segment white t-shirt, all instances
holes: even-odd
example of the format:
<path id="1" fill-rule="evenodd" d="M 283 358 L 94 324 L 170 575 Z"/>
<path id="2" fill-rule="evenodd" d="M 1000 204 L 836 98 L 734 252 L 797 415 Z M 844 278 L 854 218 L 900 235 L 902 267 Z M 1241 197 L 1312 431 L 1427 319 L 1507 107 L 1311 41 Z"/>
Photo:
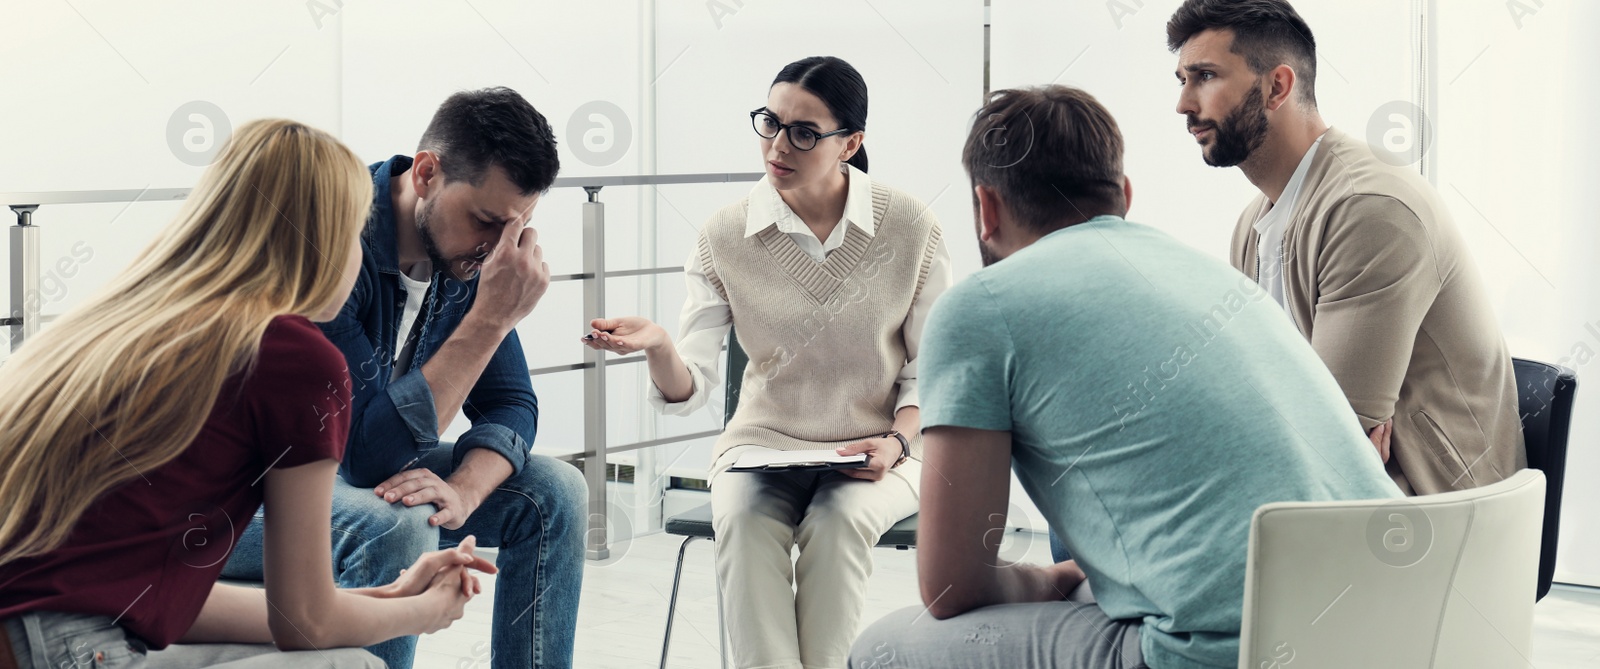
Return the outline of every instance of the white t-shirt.
<path id="1" fill-rule="evenodd" d="M 1258 233 L 1257 260 L 1257 281 L 1281 307 L 1287 310 L 1282 246 L 1285 231 L 1293 212 L 1302 185 L 1321 140 L 1320 135 L 1307 151 L 1277 201 L 1253 226 Z"/>
<path id="2" fill-rule="evenodd" d="M 402 313 L 402 317 L 394 345 L 395 357 L 391 380 L 399 377 L 408 371 L 415 346 L 415 339 L 410 336 L 420 312 L 424 300 L 431 283 L 431 271 L 427 281 L 421 281 L 410 277 L 403 273 L 400 274 L 401 283 L 406 292 L 406 299 Z"/>

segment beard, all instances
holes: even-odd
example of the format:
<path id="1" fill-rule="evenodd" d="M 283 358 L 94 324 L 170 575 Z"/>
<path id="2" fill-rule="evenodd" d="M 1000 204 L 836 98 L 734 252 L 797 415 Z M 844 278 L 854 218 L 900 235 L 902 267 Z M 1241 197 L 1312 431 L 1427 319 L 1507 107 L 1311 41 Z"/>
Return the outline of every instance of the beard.
<path id="1" fill-rule="evenodd" d="M 457 271 L 456 264 L 446 259 L 431 231 L 431 219 L 434 209 L 435 202 L 430 200 L 424 204 L 416 219 L 416 226 L 425 251 L 435 271 L 445 271 L 455 278 L 464 281 L 470 279 L 475 272 Z M 464 268 L 466 261 L 461 262 Z"/>
<path id="2" fill-rule="evenodd" d="M 984 242 L 980 239 L 978 243 L 980 255 L 983 267 L 988 267 L 1000 261 L 1002 258 L 995 252 Z"/>
<path id="3" fill-rule="evenodd" d="M 973 211 L 975 224 L 975 231 L 977 238 L 981 261 L 983 267 L 988 267 L 998 262 L 1003 258 L 988 245 L 982 238 L 982 224 L 980 219 L 982 215 L 978 204 L 977 197 L 975 194 Z"/>
<path id="4" fill-rule="evenodd" d="M 1252 86 L 1251 91 L 1242 102 L 1219 123 L 1201 123 L 1196 116 L 1190 115 L 1187 124 L 1189 128 L 1208 127 L 1214 130 L 1212 146 L 1202 151 L 1203 158 L 1208 165 L 1216 167 L 1233 167 L 1247 160 L 1265 141 L 1268 129 L 1264 98 L 1259 86 Z"/>

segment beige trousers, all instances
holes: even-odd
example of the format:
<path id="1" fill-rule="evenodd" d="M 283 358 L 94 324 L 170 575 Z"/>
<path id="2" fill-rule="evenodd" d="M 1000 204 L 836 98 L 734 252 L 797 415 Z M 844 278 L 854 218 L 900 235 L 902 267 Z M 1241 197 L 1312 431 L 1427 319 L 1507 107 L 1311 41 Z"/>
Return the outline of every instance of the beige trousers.
<path id="1" fill-rule="evenodd" d="M 730 448 L 713 467 L 711 483 L 717 571 L 726 613 L 733 663 L 738 669 L 843 669 L 859 629 L 877 540 L 898 521 L 917 512 L 921 463 L 911 459 L 877 482 L 856 479 L 836 472 L 750 473 L 725 471 L 743 450 L 757 446 Z M 799 559 L 791 559 L 792 547 L 799 545 Z"/>

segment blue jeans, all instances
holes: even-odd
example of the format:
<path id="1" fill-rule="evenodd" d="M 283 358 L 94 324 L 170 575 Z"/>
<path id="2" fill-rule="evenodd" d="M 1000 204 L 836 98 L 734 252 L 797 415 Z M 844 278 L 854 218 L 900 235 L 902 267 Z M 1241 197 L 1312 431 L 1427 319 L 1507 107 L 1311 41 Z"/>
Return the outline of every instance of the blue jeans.
<path id="1" fill-rule="evenodd" d="M 460 529 L 448 530 L 427 525 L 427 518 L 437 510 L 430 503 L 413 507 L 386 503 L 367 488 L 356 488 L 336 478 L 333 497 L 332 542 L 335 578 L 340 588 L 372 587 L 387 584 L 425 552 L 455 546 L 468 535 L 475 535 L 478 546 L 499 548 L 490 651 L 492 668 L 571 668 L 583 564 L 583 537 L 587 521 L 587 488 L 581 471 L 569 464 L 544 456 L 531 456 L 526 466 L 493 491 Z M 263 574 L 262 533 L 263 514 L 258 513 L 238 542 L 223 572 L 224 578 L 260 580 Z M 417 638 L 408 635 L 367 648 L 394 669 L 409 669 L 413 663 Z M 415 467 L 430 469 L 443 478 L 450 474 L 452 448 L 442 447 L 429 450 Z"/>
<path id="2" fill-rule="evenodd" d="M 161 651 L 149 651 L 145 642 L 116 624 L 111 616 L 49 611 L 31 611 L 5 620 L 0 630 L 9 639 L 17 666 L 23 669 L 383 669 L 379 660 L 361 649 L 347 648 L 280 652 L 272 644 L 174 644 Z"/>
<path id="3" fill-rule="evenodd" d="M 1053 529 L 1049 531 L 1049 540 L 1052 557 L 1053 560 L 1058 563 L 1071 559 L 1069 552 L 1057 533 Z"/>

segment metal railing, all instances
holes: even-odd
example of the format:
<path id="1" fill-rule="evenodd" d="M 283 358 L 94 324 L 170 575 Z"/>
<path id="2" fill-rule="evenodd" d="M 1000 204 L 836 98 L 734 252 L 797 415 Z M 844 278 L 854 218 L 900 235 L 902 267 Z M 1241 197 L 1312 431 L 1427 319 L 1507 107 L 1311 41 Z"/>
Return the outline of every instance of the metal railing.
<path id="1" fill-rule="evenodd" d="M 17 222 L 10 230 L 10 311 L 0 324 L 8 327 L 12 349 L 37 333 L 41 325 L 52 319 L 42 314 L 39 300 L 29 298 L 40 289 L 39 231 L 33 216 L 42 205 L 150 202 L 185 200 L 191 188 L 139 190 L 100 190 L 0 193 L 0 205 L 7 205 L 16 213 Z M 586 558 L 601 561 L 609 557 L 607 529 L 607 455 L 718 435 L 718 429 L 607 447 L 606 370 L 608 366 L 641 362 L 642 356 L 608 361 L 603 352 L 585 348 L 585 359 L 581 363 L 529 369 L 530 376 L 582 370 L 584 374 L 584 451 L 561 457 L 568 460 L 581 459 L 589 491 L 589 516 L 585 544 Z M 556 178 L 552 188 L 582 188 L 588 195 L 582 206 L 582 270 L 579 274 L 553 275 L 551 281 L 582 281 L 584 322 L 605 315 L 606 279 L 683 272 L 683 267 L 663 267 L 610 271 L 605 264 L 605 206 L 598 196 L 603 187 L 748 182 L 760 180 L 762 172 Z"/>

